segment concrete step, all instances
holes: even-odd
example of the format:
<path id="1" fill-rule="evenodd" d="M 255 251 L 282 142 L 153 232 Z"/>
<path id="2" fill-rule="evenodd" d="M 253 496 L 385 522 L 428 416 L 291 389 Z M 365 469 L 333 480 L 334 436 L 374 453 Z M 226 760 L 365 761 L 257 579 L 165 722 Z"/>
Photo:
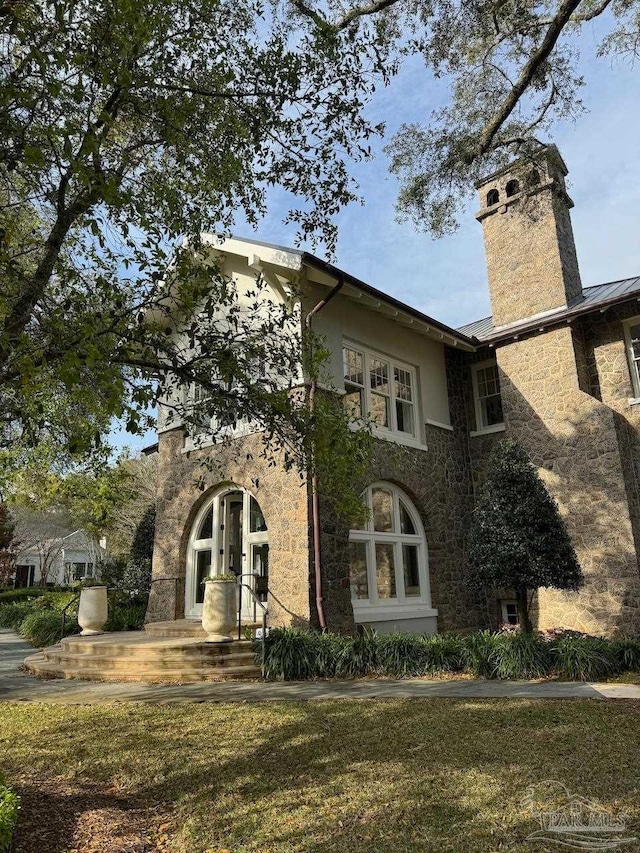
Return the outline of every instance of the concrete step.
<path id="1" fill-rule="evenodd" d="M 178 655 L 159 656 L 147 658 L 130 658 L 120 655 L 102 655 L 93 657 L 89 655 L 75 655 L 63 651 L 52 653 L 45 649 L 42 653 L 45 659 L 59 665 L 95 671 L 103 669 L 126 672 L 131 670 L 144 671 L 151 669 L 158 670 L 170 668 L 188 671 L 205 668 L 216 669 L 222 673 L 232 668 L 236 669 L 240 667 L 253 667 L 255 663 L 255 655 L 251 653 L 245 653 L 222 659 L 208 659 L 195 656 L 185 658 Z"/>
<path id="2" fill-rule="evenodd" d="M 86 680 L 91 681 L 170 683 L 192 683 L 205 681 L 252 680 L 260 677 L 260 670 L 258 666 L 196 667 L 186 670 L 182 667 L 152 668 L 141 670 L 136 667 L 120 670 L 111 670 L 106 667 L 96 670 L 47 659 L 43 653 L 27 657 L 24 663 L 29 672 L 43 677 Z"/>
<path id="3" fill-rule="evenodd" d="M 80 678 L 90 680 L 188 682 L 260 677 L 260 669 L 257 664 L 254 642 L 250 640 L 234 641 L 223 643 L 208 643 L 198 636 L 182 636 L 160 637 L 140 631 L 107 633 L 96 635 L 66 637 L 58 644 L 28 658 L 24 667 L 37 674 L 50 677 Z"/>
<path id="4" fill-rule="evenodd" d="M 51 648 L 70 654 L 95 657 L 119 655 L 130 659 L 178 656 L 187 659 L 195 657 L 210 659 L 227 659 L 234 655 L 245 654 L 253 654 L 255 644 L 249 640 L 224 643 L 210 643 L 194 638 L 169 638 L 149 637 L 143 632 L 123 632 L 81 637 L 75 636 L 64 638 L 59 645 Z"/>
<path id="5" fill-rule="evenodd" d="M 203 628 L 200 620 L 190 619 L 182 619 L 173 621 L 147 623 L 144 627 L 144 632 L 149 636 L 166 638 L 177 637 L 183 637 L 206 638 L 206 633 Z M 242 625 L 243 631 L 249 628 L 252 632 L 259 628 L 263 627 L 261 622 L 248 622 L 243 621 Z"/>

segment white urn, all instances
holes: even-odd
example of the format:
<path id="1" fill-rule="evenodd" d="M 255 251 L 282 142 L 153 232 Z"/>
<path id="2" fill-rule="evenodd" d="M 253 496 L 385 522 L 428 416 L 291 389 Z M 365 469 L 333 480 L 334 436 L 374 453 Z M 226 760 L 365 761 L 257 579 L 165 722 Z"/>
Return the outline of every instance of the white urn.
<path id="1" fill-rule="evenodd" d="M 80 593 L 80 599 L 78 613 L 78 623 L 82 629 L 81 635 L 92 635 L 101 633 L 108 618 L 107 586 L 93 586 L 83 588 Z"/>
<path id="2" fill-rule="evenodd" d="M 205 582 L 205 590 L 202 615 L 202 626 L 207 634 L 207 642 L 229 642 L 233 640 L 233 633 L 237 620 L 237 594 L 238 588 L 235 578 L 219 578 L 208 578 Z"/>

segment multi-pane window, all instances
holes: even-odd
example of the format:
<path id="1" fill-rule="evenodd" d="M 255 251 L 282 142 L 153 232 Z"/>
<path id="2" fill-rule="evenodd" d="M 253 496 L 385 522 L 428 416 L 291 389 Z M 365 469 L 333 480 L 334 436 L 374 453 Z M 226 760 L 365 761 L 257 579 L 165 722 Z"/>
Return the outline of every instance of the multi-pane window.
<path id="1" fill-rule="evenodd" d="M 352 598 L 354 602 L 385 605 L 391 603 L 428 602 L 429 597 L 425 541 L 421 524 L 414 507 L 398 489 L 386 483 L 378 483 L 368 488 L 363 496 L 369 511 L 369 520 L 360 530 L 350 530 L 349 557 Z"/>
<path id="2" fill-rule="evenodd" d="M 344 346 L 343 353 L 345 396 L 345 406 L 352 419 L 368 417 L 380 428 L 416 438 L 417 417 L 415 411 L 415 374 L 411 368 L 399 365 L 382 357 L 354 347 Z"/>
<path id="3" fill-rule="evenodd" d="M 625 331 L 630 372 L 635 398 L 640 398 L 640 318 L 635 318 L 625 325 Z"/>
<path id="4" fill-rule="evenodd" d="M 473 379 L 476 413 L 477 429 L 480 430 L 503 424 L 503 413 L 498 368 L 496 362 L 484 362 L 473 367 Z"/>
<path id="5" fill-rule="evenodd" d="M 343 352 L 345 395 L 345 406 L 350 416 L 355 419 L 362 418 L 365 412 L 364 391 L 364 359 L 363 354 L 355 350 L 344 347 Z"/>
<path id="6" fill-rule="evenodd" d="M 514 600 L 503 600 L 500 601 L 502 621 L 503 624 L 514 625 L 519 625 L 519 620 L 517 606 L 517 602 Z"/>

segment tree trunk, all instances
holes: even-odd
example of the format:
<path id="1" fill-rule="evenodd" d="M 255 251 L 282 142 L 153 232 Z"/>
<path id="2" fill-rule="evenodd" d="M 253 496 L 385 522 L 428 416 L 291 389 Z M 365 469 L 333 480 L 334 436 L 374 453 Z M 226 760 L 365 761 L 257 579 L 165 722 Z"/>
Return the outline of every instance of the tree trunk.
<path id="1" fill-rule="evenodd" d="M 532 625 L 529 617 L 528 606 L 528 592 L 526 587 L 519 587 L 516 591 L 517 606 L 519 622 L 522 631 L 526 633 L 532 633 Z"/>

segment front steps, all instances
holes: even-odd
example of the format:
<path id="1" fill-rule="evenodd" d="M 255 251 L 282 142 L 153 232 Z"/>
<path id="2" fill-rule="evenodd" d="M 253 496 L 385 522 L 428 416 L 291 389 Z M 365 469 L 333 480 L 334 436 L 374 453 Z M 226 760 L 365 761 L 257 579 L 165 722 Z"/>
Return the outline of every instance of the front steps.
<path id="1" fill-rule="evenodd" d="M 260 678 L 260 668 L 256 661 L 253 640 L 236 640 L 226 643 L 205 643 L 201 623 L 182 624 L 178 623 L 154 623 L 142 631 L 109 633 L 84 637 L 72 636 L 64 638 L 61 642 L 27 658 L 24 663 L 25 668 L 33 674 L 53 678 L 72 678 L 101 681 L 186 683 Z"/>

